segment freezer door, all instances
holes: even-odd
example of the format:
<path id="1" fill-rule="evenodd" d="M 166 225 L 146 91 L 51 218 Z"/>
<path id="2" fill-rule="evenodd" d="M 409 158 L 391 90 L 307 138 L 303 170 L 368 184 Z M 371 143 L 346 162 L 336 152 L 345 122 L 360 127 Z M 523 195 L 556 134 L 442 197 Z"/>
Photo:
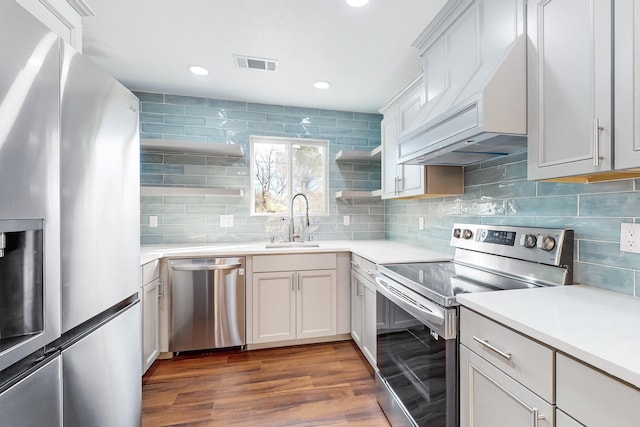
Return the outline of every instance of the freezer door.
<path id="1" fill-rule="evenodd" d="M 4 392 L 0 394 L 0 425 L 8 425 L 24 427 L 61 426 L 61 361 L 59 356 L 52 360 Z"/>
<path id="2" fill-rule="evenodd" d="M 69 44 L 63 44 L 61 136 L 61 219 L 62 293 L 62 328 L 65 332 L 137 292 L 140 286 L 139 265 L 139 151 L 138 100 L 132 93 L 86 58 L 79 54 Z"/>
<path id="3" fill-rule="evenodd" d="M 14 1 L 1 1 L 0 6 L 0 34 L 2 58 L 0 69 L 0 221 L 37 220 L 43 223 L 43 246 L 39 248 L 43 261 L 42 270 L 44 274 L 42 285 L 33 296 L 47 305 L 37 309 L 38 325 L 30 335 L 15 345 L 5 340 L 7 332 L 3 325 L 22 321 L 20 317 L 10 317 L 6 305 L 27 306 L 30 301 L 20 298 L 24 290 L 17 289 L 23 285 L 5 274 L 0 277 L 0 324 L 0 341 L 0 371 L 59 337 L 60 333 L 60 263 L 59 234 L 60 226 L 58 205 L 59 183 L 59 139 L 58 135 L 60 58 L 58 38 Z M 31 328 L 27 321 L 22 325 L 25 331 Z M 10 246 L 9 237 L 5 235 L 4 242 Z M 1 263 L 11 263 L 8 255 Z"/>
<path id="4" fill-rule="evenodd" d="M 140 362 L 141 346 L 141 309 L 139 301 L 108 322 L 62 352 L 63 390 L 63 420 L 65 426 L 120 427 L 139 427 L 141 422 L 141 366 Z"/>

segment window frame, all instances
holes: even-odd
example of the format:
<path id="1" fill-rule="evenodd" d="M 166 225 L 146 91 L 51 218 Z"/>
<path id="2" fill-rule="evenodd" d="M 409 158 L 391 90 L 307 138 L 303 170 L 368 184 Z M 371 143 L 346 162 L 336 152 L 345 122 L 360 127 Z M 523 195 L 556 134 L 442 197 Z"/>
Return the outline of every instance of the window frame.
<path id="1" fill-rule="evenodd" d="M 289 203 L 293 194 L 291 190 L 293 187 L 293 175 L 292 170 L 294 145 L 301 145 L 318 146 L 323 147 L 325 151 L 324 166 L 324 186 L 325 190 L 324 199 L 325 211 L 309 211 L 309 215 L 320 216 L 330 216 L 330 187 L 329 189 L 330 179 L 329 161 L 330 153 L 330 141 L 326 139 L 298 138 L 294 137 L 280 137 L 270 136 L 250 135 L 250 163 L 249 167 L 250 179 L 250 216 L 256 216 L 269 217 L 278 216 L 282 217 L 283 215 L 288 217 L 290 211 L 280 212 L 256 212 L 255 209 L 255 155 L 254 144 L 261 143 L 281 144 L 288 145 L 288 166 L 287 187 L 289 191 L 288 199 Z"/>

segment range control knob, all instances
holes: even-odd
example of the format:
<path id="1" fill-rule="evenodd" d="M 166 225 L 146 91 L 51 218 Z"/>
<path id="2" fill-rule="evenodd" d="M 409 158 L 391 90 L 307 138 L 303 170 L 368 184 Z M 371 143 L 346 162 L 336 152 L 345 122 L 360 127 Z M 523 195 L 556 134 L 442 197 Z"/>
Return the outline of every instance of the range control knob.
<path id="1" fill-rule="evenodd" d="M 453 237 L 456 238 L 460 238 L 461 236 L 461 229 L 457 228 L 454 228 L 453 233 Z"/>
<path id="2" fill-rule="evenodd" d="M 554 238 L 550 236 L 545 236 L 538 242 L 538 247 L 542 249 L 542 250 L 549 251 L 553 250 L 555 248 L 556 242 Z"/>
<path id="3" fill-rule="evenodd" d="M 468 229 L 463 229 L 462 232 L 461 237 L 468 240 L 469 239 L 473 236 L 473 232 L 472 231 Z"/>
<path id="4" fill-rule="evenodd" d="M 522 245 L 526 248 L 536 248 L 537 238 L 535 235 L 531 234 L 525 234 L 523 238 Z"/>

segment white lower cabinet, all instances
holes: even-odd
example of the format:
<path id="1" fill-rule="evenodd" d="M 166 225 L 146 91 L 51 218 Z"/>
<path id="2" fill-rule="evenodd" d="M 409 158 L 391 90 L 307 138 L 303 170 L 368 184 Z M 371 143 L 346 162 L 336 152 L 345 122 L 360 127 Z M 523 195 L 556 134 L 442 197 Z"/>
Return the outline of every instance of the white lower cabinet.
<path id="1" fill-rule="evenodd" d="M 578 422 L 559 409 L 556 409 L 556 427 L 584 427 L 584 425 Z"/>
<path id="2" fill-rule="evenodd" d="M 460 317 L 460 427 L 533 427 L 554 427 L 553 384 L 553 350 L 501 325 L 462 307 Z"/>
<path id="3" fill-rule="evenodd" d="M 640 389 L 623 382 L 559 351 L 461 306 L 460 322 L 460 427 L 528 427 L 532 426 L 545 427 L 633 427 L 639 426 Z"/>
<path id="4" fill-rule="evenodd" d="M 298 255 L 276 255 L 254 256 L 253 261 L 252 292 L 252 327 L 254 344 L 336 335 L 337 309 L 337 297 L 336 254 L 300 254 Z M 294 271 L 284 269 L 293 266 L 298 268 Z"/>
<path id="5" fill-rule="evenodd" d="M 294 279 L 294 272 L 273 272 L 271 273 L 254 273 L 253 278 L 253 343 L 259 343 L 296 339 L 296 297 Z"/>
<path id="6" fill-rule="evenodd" d="M 142 318 L 142 373 L 144 374 L 158 357 L 160 353 L 160 301 L 162 294 L 158 260 L 143 265 L 141 269 L 142 282 L 143 286 L 141 290 Z"/>
<path id="7" fill-rule="evenodd" d="M 637 411 L 640 406 L 640 391 L 563 354 L 557 352 L 556 359 L 556 402 L 558 408 L 585 426 L 605 426 L 628 427 L 640 425 L 640 418 Z M 582 425 L 580 424 L 567 424 L 571 425 Z"/>
<path id="8" fill-rule="evenodd" d="M 383 303 L 377 301 L 375 287 L 372 283 L 364 281 L 364 294 L 363 337 L 364 338 L 361 349 L 363 353 L 374 369 L 376 366 L 377 324 L 377 319 L 380 315 L 381 310 L 380 307 L 384 307 Z"/>
<path id="9" fill-rule="evenodd" d="M 376 298 L 376 286 L 372 278 L 375 272 L 376 268 L 374 263 L 359 256 L 354 254 L 352 260 L 351 285 L 352 289 L 351 312 L 352 313 L 351 332 L 352 337 L 364 355 L 371 365 L 375 370 L 376 362 L 377 324 L 379 320 L 384 322 L 387 316 L 386 307 L 383 303 Z"/>
<path id="10" fill-rule="evenodd" d="M 463 345 L 460 346 L 460 404 L 461 426 L 476 427 L 528 427 L 532 426 L 547 427 L 553 427 L 553 406 L 545 401 L 518 382 L 486 361 Z"/>
<path id="11" fill-rule="evenodd" d="M 379 313 L 378 304 L 376 300 L 376 292 L 375 285 L 358 274 L 352 272 L 352 286 L 354 290 L 352 301 L 352 337 L 372 367 L 376 367 L 376 324 Z"/>
<path id="12" fill-rule="evenodd" d="M 363 337 L 364 313 L 364 286 L 358 274 L 352 270 L 351 275 L 351 335 L 355 343 L 362 349 Z"/>

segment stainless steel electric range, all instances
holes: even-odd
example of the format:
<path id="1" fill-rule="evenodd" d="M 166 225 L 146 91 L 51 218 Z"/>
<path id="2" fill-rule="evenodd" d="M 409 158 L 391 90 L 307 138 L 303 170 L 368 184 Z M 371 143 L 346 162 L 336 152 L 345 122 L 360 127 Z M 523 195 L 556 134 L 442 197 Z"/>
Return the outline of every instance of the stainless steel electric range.
<path id="1" fill-rule="evenodd" d="M 376 377 L 378 402 L 393 426 L 457 427 L 458 422 L 458 307 L 456 296 L 461 293 L 494 291 L 571 284 L 573 280 L 573 231 L 568 229 L 556 229 L 466 224 L 455 224 L 451 233 L 451 246 L 456 247 L 452 262 L 437 262 L 379 265 L 376 276 L 378 305 L 385 308 L 378 311 L 377 328 L 377 373 Z"/>

